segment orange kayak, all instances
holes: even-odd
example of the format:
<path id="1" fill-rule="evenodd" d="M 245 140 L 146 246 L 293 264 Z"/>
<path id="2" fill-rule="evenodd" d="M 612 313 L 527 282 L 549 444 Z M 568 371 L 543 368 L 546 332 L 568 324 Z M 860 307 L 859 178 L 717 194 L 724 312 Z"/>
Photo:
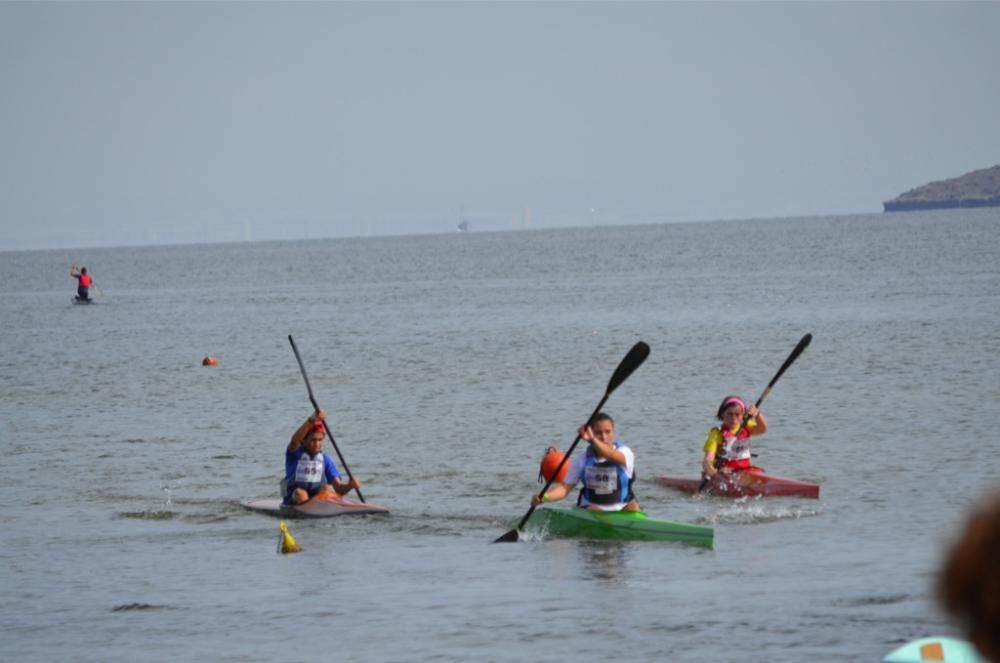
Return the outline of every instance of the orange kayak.
<path id="1" fill-rule="evenodd" d="M 710 495 L 728 497 L 785 496 L 817 499 L 819 495 L 819 485 L 768 474 L 758 467 L 754 467 L 747 470 L 737 471 L 727 475 L 719 473 L 705 485 L 701 492 Z M 660 475 L 654 480 L 660 485 L 692 494 L 698 493 L 702 483 L 702 477 L 698 475 Z"/>

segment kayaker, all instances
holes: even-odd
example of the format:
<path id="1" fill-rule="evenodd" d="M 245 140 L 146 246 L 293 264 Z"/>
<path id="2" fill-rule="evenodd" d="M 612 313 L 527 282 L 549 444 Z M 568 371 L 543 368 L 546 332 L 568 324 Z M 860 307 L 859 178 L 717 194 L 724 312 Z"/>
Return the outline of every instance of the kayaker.
<path id="1" fill-rule="evenodd" d="M 1000 590 L 1000 567 L 996 564 L 1000 558 L 1000 491 L 994 491 L 979 504 L 969 516 L 961 536 L 947 556 L 938 580 L 938 595 L 946 610 L 963 623 L 966 637 L 986 660 L 1000 663 Z"/>
<path id="2" fill-rule="evenodd" d="M 71 266 L 70 275 L 78 280 L 78 286 L 77 295 L 80 300 L 89 300 L 89 289 L 92 284 L 92 277 L 88 274 L 87 267 L 82 267 L 78 272 L 75 264 Z"/>
<path id="3" fill-rule="evenodd" d="M 555 481 L 542 496 L 532 495 L 531 505 L 536 506 L 543 502 L 552 502 L 564 499 L 578 483 L 583 483 L 578 496 L 577 505 L 587 509 L 602 511 L 641 510 L 632 490 L 635 474 L 634 452 L 616 438 L 614 420 L 606 413 L 598 413 L 590 424 L 586 424 L 579 429 L 579 436 L 589 445 L 585 454 L 569 461 L 569 468 L 563 479 Z"/>
<path id="4" fill-rule="evenodd" d="M 322 451 L 322 445 L 325 435 L 324 425 L 325 411 L 321 409 L 312 414 L 293 434 L 286 450 L 285 461 L 285 503 L 301 504 L 332 488 L 338 495 L 343 495 L 354 489 L 360 489 L 360 483 L 355 477 L 344 482 L 332 459 Z"/>
<path id="5" fill-rule="evenodd" d="M 767 429 L 767 420 L 755 405 L 750 405 L 749 410 L 741 397 L 733 395 L 724 398 L 717 411 L 716 418 L 720 421 L 720 425 L 711 429 L 704 445 L 703 475 L 707 478 L 712 478 L 718 472 L 728 473 L 733 471 L 752 467 L 751 438 L 765 433 Z M 749 417 L 744 425 L 744 416 Z"/>

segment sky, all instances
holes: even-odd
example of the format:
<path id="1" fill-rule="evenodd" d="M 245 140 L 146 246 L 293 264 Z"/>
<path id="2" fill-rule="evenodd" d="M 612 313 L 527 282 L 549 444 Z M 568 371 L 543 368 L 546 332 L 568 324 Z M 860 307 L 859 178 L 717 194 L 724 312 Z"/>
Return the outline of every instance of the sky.
<path id="1" fill-rule="evenodd" d="M 876 213 L 884 202 L 913 187 L 1000 163 L 1000 2 L 415 2 L 0 2 L 0 251 L 452 232 L 463 217 L 472 231 Z"/>

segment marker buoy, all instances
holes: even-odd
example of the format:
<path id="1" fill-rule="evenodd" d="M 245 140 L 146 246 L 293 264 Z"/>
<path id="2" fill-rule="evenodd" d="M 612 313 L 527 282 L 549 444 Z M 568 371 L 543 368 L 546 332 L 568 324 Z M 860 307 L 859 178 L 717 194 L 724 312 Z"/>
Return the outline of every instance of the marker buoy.
<path id="1" fill-rule="evenodd" d="M 302 550 L 301 546 L 297 543 L 289 531 L 287 525 L 284 521 L 281 521 L 279 525 L 280 532 L 278 544 L 278 552 L 284 554 L 300 552 Z"/>
<path id="2" fill-rule="evenodd" d="M 207 356 L 203 358 L 202 363 L 203 366 L 213 366 L 218 365 L 219 361 L 218 359 L 212 356 Z"/>

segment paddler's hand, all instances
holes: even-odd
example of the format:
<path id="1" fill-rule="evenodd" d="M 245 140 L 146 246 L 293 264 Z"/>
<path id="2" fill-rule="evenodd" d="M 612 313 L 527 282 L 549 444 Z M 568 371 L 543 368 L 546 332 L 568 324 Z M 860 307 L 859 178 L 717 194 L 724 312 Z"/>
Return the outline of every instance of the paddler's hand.
<path id="1" fill-rule="evenodd" d="M 756 418 L 760 412 L 756 405 L 750 405 L 746 413 L 749 418 Z"/>
<path id="2" fill-rule="evenodd" d="M 313 420 L 325 420 L 326 416 L 326 411 L 322 408 L 318 408 L 320 409 L 315 410 L 312 416 Z"/>
<path id="3" fill-rule="evenodd" d="M 542 497 L 536 494 L 533 494 L 531 500 L 531 506 L 536 507 L 545 501 Z"/>
<path id="4" fill-rule="evenodd" d="M 332 485 L 335 491 L 339 495 L 345 495 L 353 489 L 360 490 L 360 483 L 357 479 L 352 477 L 349 481 L 343 481 L 339 479 L 334 479 Z"/>
<path id="5" fill-rule="evenodd" d="M 594 435 L 591 427 L 589 423 L 582 425 L 578 432 L 581 439 L 590 443 L 594 443 Z"/>

